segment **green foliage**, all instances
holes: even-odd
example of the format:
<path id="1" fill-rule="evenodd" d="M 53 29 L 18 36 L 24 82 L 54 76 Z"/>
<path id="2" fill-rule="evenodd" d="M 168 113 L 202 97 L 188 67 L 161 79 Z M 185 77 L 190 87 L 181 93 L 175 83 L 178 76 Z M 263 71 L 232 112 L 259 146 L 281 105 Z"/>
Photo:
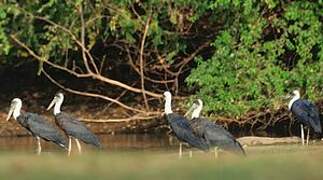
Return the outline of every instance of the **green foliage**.
<path id="1" fill-rule="evenodd" d="M 277 1 L 268 1 L 262 2 L 246 1 L 242 4 L 238 4 L 230 1 L 223 1 L 222 5 L 219 2 L 216 7 L 221 5 L 226 9 L 236 6 L 241 13 L 234 13 L 231 18 L 236 20 L 229 22 L 214 41 L 212 45 L 215 51 L 210 59 L 196 58 L 198 65 L 186 80 L 189 85 L 199 87 L 197 95 L 205 101 L 207 113 L 220 115 L 239 116 L 248 111 L 255 110 L 262 108 L 276 108 L 281 106 L 282 97 L 294 89 L 301 89 L 305 90 L 310 99 L 315 100 L 323 95 L 323 75 L 323 50 L 322 17 L 321 9 L 317 2 L 313 2 L 297 1 L 279 5 Z M 287 104 L 286 99 L 285 101 L 283 105 Z"/>
<path id="2" fill-rule="evenodd" d="M 38 60 L 41 70 L 44 61 L 50 61 L 73 70 L 84 71 L 84 65 L 82 57 L 82 49 L 79 44 L 82 40 L 82 33 L 84 29 L 84 45 L 92 55 L 96 64 L 108 67 L 112 64 L 129 63 L 128 48 L 135 65 L 138 65 L 140 46 L 147 20 L 151 18 L 145 42 L 145 76 L 152 75 L 148 79 L 169 80 L 174 78 L 180 69 L 186 71 L 186 67 L 181 69 L 181 60 L 195 53 L 198 46 L 212 40 L 211 51 L 198 54 L 195 64 L 186 63 L 195 67 L 186 81 L 189 86 L 198 88 L 197 96 L 204 100 L 207 113 L 234 116 L 238 116 L 248 111 L 264 108 L 276 108 L 281 106 L 283 102 L 281 97 L 295 88 L 304 90 L 309 98 L 315 100 L 323 95 L 323 68 L 322 1 L 289 1 L 267 0 L 263 1 L 245 0 L 223 0 L 211 1 L 189 0 L 168 1 L 162 0 L 137 1 L 123 0 L 98 0 L 94 1 L 86 0 L 68 1 L 54 0 L 30 3 L 15 0 L 0 2 L 0 62 L 12 65 L 18 60 L 35 59 L 31 54 L 12 40 L 13 36 L 21 41 L 39 56 Z M 185 79 L 186 73 L 181 73 L 179 80 Z M 152 88 L 162 86 L 149 82 Z M 167 63 L 175 66 L 163 66 Z M 102 67 L 102 72 L 109 68 Z M 165 67 L 170 68 L 163 71 Z"/>

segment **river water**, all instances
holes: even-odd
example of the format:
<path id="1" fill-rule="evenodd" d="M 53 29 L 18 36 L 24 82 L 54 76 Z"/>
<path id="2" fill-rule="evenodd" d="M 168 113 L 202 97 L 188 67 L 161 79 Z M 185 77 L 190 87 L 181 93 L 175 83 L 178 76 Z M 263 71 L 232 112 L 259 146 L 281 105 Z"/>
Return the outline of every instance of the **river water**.
<path id="1" fill-rule="evenodd" d="M 178 147 L 178 141 L 170 136 L 163 134 L 118 134 L 114 135 L 100 135 L 98 136 L 103 146 L 103 151 L 140 151 L 144 150 L 153 151 L 165 151 L 174 149 Z M 36 139 L 30 136 L 23 136 L 19 137 L 0 137 L 0 151 L 24 151 L 31 152 L 35 151 L 37 147 L 37 143 Z M 40 141 L 42 142 L 42 150 L 46 152 L 60 151 L 60 147 L 52 143 L 44 141 Z M 94 149 L 89 145 L 81 144 L 83 149 Z M 73 145 L 76 151 L 76 145 L 74 141 L 73 141 L 72 147 Z"/>

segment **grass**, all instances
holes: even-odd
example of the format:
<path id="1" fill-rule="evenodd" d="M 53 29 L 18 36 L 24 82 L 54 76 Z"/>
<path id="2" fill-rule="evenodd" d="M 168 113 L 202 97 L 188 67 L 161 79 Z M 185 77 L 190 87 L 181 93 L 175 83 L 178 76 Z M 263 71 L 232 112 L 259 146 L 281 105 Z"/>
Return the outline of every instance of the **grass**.
<path id="1" fill-rule="evenodd" d="M 67 179 L 71 180 L 90 179 L 152 179 L 156 180 L 163 179 L 183 179 L 187 180 L 192 179 L 237 179 L 241 180 L 260 179 L 291 179 L 295 180 L 300 179 L 309 179 L 314 180 L 323 178 L 323 171 L 320 169 L 323 164 L 323 148 L 319 145 L 315 145 L 305 148 L 298 145 L 284 145 L 279 146 L 260 146 L 247 148 L 248 157 L 237 157 L 226 154 L 220 154 L 220 158 L 214 159 L 211 153 L 194 152 L 192 159 L 188 158 L 186 153 L 183 158 L 179 160 L 176 152 L 96 152 L 86 153 L 81 156 L 75 154 L 69 158 L 61 153 L 46 153 L 39 156 L 30 153 L 14 152 L 0 152 L 0 179 L 10 179 L 8 180 L 22 179 L 26 180 L 31 179 L 35 180 L 40 179 Z"/>

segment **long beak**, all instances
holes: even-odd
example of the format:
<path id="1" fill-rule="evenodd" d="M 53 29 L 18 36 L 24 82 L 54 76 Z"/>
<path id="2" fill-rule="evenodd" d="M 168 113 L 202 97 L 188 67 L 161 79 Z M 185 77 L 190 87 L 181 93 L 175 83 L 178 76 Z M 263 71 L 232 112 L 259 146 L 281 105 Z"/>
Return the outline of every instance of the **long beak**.
<path id="1" fill-rule="evenodd" d="M 187 117 L 192 111 L 196 109 L 196 107 L 197 107 L 195 103 L 190 107 L 190 109 L 185 113 L 184 117 Z"/>
<path id="2" fill-rule="evenodd" d="M 10 109 L 6 119 L 6 121 L 10 121 L 9 120 L 11 117 L 13 113 L 13 109 L 15 108 L 11 107 L 10 108 Z"/>
<path id="3" fill-rule="evenodd" d="M 54 98 L 49 105 L 47 109 L 47 111 L 51 109 L 54 105 L 56 103 L 56 99 Z"/>

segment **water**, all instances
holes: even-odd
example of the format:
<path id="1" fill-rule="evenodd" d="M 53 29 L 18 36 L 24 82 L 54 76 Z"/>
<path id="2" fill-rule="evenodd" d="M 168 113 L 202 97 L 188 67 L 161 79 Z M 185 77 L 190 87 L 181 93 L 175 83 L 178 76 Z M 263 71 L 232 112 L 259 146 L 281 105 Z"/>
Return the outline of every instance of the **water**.
<path id="1" fill-rule="evenodd" d="M 103 151 L 140 151 L 144 150 L 153 151 L 167 151 L 175 149 L 177 147 L 178 143 L 176 139 L 164 134 L 118 134 L 114 135 L 100 135 L 98 136 L 103 146 Z M 33 152 L 37 149 L 37 144 L 36 139 L 30 136 L 23 136 L 19 137 L 0 137 L 0 151 L 16 151 Z M 60 147 L 52 143 L 42 140 L 42 150 L 46 152 L 62 151 Z M 94 149 L 89 145 L 82 144 L 82 149 Z M 72 147 L 76 149 L 76 145 L 74 141 L 72 141 Z"/>

